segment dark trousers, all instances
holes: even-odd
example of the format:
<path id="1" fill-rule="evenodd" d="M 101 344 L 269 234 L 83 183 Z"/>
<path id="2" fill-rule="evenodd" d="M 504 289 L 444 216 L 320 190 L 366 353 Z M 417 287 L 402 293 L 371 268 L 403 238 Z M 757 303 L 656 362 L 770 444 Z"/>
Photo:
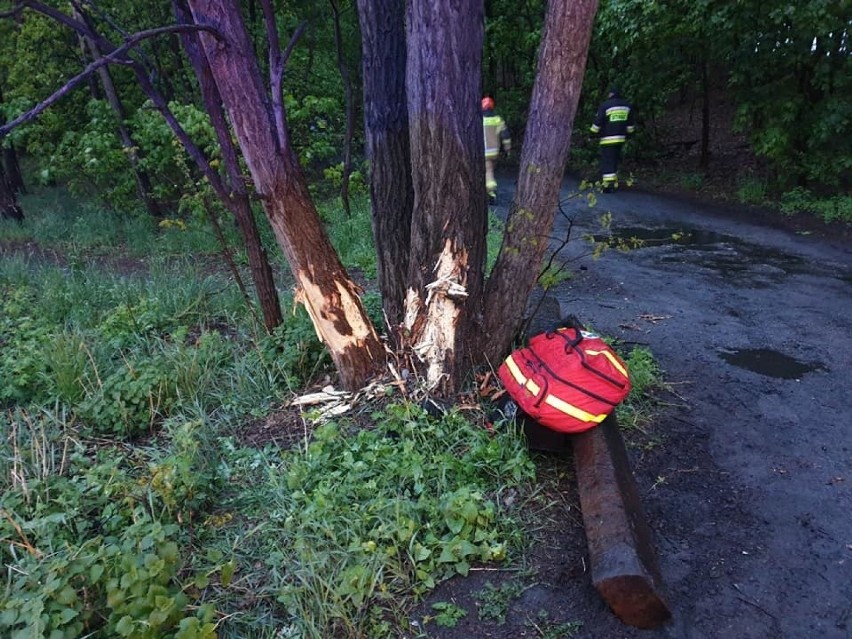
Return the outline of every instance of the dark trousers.
<path id="1" fill-rule="evenodd" d="M 617 181 L 617 176 L 618 166 L 620 162 L 623 144 L 600 145 L 601 159 L 601 165 L 602 181 L 604 186 L 611 185 Z"/>

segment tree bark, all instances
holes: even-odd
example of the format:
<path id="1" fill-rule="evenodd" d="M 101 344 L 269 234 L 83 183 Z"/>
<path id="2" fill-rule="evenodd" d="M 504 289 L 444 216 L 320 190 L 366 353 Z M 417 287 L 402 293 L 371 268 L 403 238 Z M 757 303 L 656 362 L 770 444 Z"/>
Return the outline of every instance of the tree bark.
<path id="1" fill-rule="evenodd" d="M 503 243 L 487 286 L 484 304 L 484 330 L 480 336 L 479 350 L 494 366 L 508 352 L 525 313 L 527 301 L 537 279 L 554 217 L 569 147 L 572 128 L 583 80 L 589 43 L 598 2 L 594 0 L 578 0 L 574 2 L 549 2 L 547 11 L 530 111 L 521 158 L 517 190 L 509 211 Z"/>
<path id="2" fill-rule="evenodd" d="M 26 189 L 21 172 L 16 150 L 14 146 L 11 142 L 6 142 L 2 147 L 2 156 L 0 170 L 4 173 L 6 183 L 13 194 L 26 193 Z M 5 117 L 0 111 L 0 127 L 6 123 Z M 2 88 L 0 88 L 0 104 L 3 104 L 3 95 Z"/>
<path id="3" fill-rule="evenodd" d="M 354 135 L 355 115 L 351 76 L 343 56 L 343 45 L 340 24 L 340 10 L 336 0 L 330 0 L 334 21 L 334 37 L 336 53 L 336 61 L 343 85 L 345 109 L 345 130 L 343 152 L 343 163 L 340 194 L 343 207 L 346 213 L 350 216 L 349 186 L 352 167 L 352 143 Z"/>
<path id="4" fill-rule="evenodd" d="M 362 57 L 365 135 L 367 156 L 370 162 L 370 188 L 372 211 L 372 226 L 377 255 L 377 276 L 392 340 L 398 344 L 397 333 L 403 319 L 403 305 L 407 283 L 406 278 L 410 252 L 410 234 L 413 194 L 408 117 L 405 87 L 406 53 L 404 3 L 399 0 L 358 0 L 359 21 L 362 35 Z"/>
<path id="5" fill-rule="evenodd" d="M 707 59 L 703 59 L 701 63 L 702 110 L 702 120 L 700 157 L 699 164 L 700 168 L 706 170 L 709 165 L 710 151 L 709 153 L 710 135 L 710 91 L 709 66 Z"/>
<path id="6" fill-rule="evenodd" d="M 360 301 L 358 287 L 348 276 L 329 240 L 308 192 L 306 183 L 294 152 L 290 145 L 288 132 L 277 128 L 269 97 L 264 87 L 247 32 L 236 4 L 225 0 L 190 0 L 188 4 L 197 24 L 214 26 L 222 38 L 203 33 L 200 40 L 256 189 L 263 202 L 264 209 L 297 283 L 297 300 L 304 304 L 312 319 L 319 336 L 328 348 L 345 388 L 356 391 L 384 365 L 384 349 Z"/>
<path id="7" fill-rule="evenodd" d="M 15 192 L 9 181 L 2 162 L 0 162 L 0 218 L 5 219 L 13 219 L 19 222 L 23 221 L 24 217 L 23 212 L 18 204 Z"/>
<path id="8" fill-rule="evenodd" d="M 181 33 L 182 42 L 199 82 L 203 101 L 217 135 L 228 179 L 228 185 L 231 191 L 230 196 L 224 204 L 234 216 L 246 247 L 250 270 L 267 331 L 271 331 L 283 322 L 280 303 L 270 263 L 253 216 L 249 197 L 240 167 L 238 153 L 233 143 L 219 92 L 213 79 L 212 72 L 203 53 L 196 33 Z M 178 23 L 187 24 L 192 21 L 189 9 L 182 0 L 174 0 L 173 7 Z"/>
<path id="9" fill-rule="evenodd" d="M 480 98 L 482 47 L 484 34 L 484 9 L 482 0 L 460 3 L 410 0 L 407 15 L 407 59 L 406 82 L 411 143 L 414 198 L 411 232 L 411 248 L 404 325 L 410 335 L 410 344 L 423 363 L 427 386 L 443 396 L 454 392 L 469 362 L 466 346 L 470 344 L 482 292 L 487 218 L 484 176 L 484 154 Z"/>

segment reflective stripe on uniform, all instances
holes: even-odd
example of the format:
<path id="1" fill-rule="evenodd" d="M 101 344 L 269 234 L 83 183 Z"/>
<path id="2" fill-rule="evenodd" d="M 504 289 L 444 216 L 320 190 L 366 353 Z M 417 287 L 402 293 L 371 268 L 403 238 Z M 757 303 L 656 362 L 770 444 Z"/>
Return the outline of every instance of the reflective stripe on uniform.
<path id="1" fill-rule="evenodd" d="M 593 133 L 597 133 L 600 131 L 600 127 L 595 124 L 594 124 L 590 127 L 590 131 Z"/>
<path id="2" fill-rule="evenodd" d="M 606 109 L 606 117 L 611 122 L 623 122 L 628 119 L 630 110 L 629 107 L 621 106 L 614 106 Z"/>
<path id="3" fill-rule="evenodd" d="M 598 423 L 602 422 L 608 415 L 604 414 L 594 415 L 563 400 L 551 394 L 547 394 L 544 399 L 544 403 L 561 412 L 580 421 Z M 507 367 L 515 380 L 519 385 L 525 388 L 534 396 L 538 396 L 541 391 L 541 387 L 531 379 L 527 378 L 519 368 L 514 360 L 511 354 L 505 361 Z"/>
<path id="4" fill-rule="evenodd" d="M 609 182 L 613 182 L 617 180 L 617 174 L 615 173 L 606 173 L 602 175 L 602 181 L 605 183 Z"/>
<path id="5" fill-rule="evenodd" d="M 600 139 L 600 144 L 603 145 L 618 144 L 622 144 L 626 142 L 626 135 L 612 135 L 610 136 L 605 136 Z"/>

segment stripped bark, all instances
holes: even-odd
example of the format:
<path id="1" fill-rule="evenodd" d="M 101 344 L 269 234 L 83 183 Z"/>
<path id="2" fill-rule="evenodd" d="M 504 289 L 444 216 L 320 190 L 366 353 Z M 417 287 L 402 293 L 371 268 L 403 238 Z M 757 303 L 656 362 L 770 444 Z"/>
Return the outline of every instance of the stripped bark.
<path id="1" fill-rule="evenodd" d="M 414 198 L 411 231 L 411 245 L 404 322 L 412 347 L 424 364 L 427 385 L 444 396 L 455 391 L 469 361 L 465 347 L 474 333 L 474 321 L 482 292 L 487 220 L 481 114 L 479 107 L 482 47 L 484 34 L 484 7 L 482 1 L 458 4 L 411 0 L 407 13 L 407 58 L 406 85 L 412 155 Z"/>
<path id="2" fill-rule="evenodd" d="M 276 237 L 284 252 L 297 283 L 297 298 L 308 310 L 318 334 L 328 349 L 346 389 L 357 389 L 384 366 L 384 350 L 360 300 L 358 287 L 347 274 L 330 242 L 307 190 L 306 181 L 290 143 L 285 117 L 275 109 L 264 86 L 239 9 L 227 0 L 188 0 L 195 24 L 214 27 L 220 37 L 205 34 L 200 36 L 200 41 L 257 191 Z M 268 25 L 271 43 L 277 39 L 273 25 Z M 273 74 L 282 70 L 271 69 Z"/>

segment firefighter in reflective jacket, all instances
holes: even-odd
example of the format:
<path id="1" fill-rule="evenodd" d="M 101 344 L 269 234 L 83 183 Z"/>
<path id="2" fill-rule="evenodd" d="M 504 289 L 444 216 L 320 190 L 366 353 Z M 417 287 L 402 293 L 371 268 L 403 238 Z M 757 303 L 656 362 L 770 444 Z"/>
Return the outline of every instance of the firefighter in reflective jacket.
<path id="1" fill-rule="evenodd" d="M 601 171 L 604 190 L 608 192 L 612 191 L 617 184 L 617 172 L 622 150 L 627 138 L 635 132 L 635 128 L 633 110 L 629 103 L 621 97 L 617 88 L 612 87 L 609 92 L 607 100 L 602 103 L 598 109 L 594 122 L 590 129 L 592 133 L 599 134 L 599 140 L 601 155 Z"/>
<path id="2" fill-rule="evenodd" d="M 486 189 L 490 200 L 496 200 L 497 183 L 494 173 L 495 164 L 501 152 L 508 154 L 511 150 L 511 143 L 510 134 L 503 119 L 499 116 L 494 114 L 494 100 L 490 97 L 484 97 L 481 102 L 485 151 L 486 179 Z"/>

